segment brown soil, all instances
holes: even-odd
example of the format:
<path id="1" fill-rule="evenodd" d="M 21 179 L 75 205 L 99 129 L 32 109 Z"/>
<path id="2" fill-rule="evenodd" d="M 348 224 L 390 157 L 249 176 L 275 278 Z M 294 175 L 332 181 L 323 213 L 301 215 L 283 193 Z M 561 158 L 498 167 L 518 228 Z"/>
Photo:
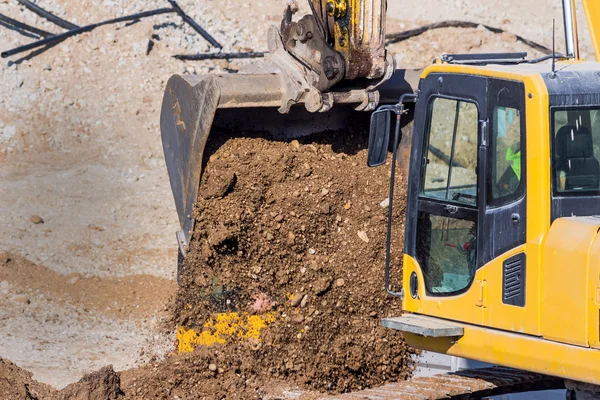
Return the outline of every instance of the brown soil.
<path id="1" fill-rule="evenodd" d="M 18 367 L 9 361 L 0 358 L 0 398 L 8 400 L 29 400 L 47 396 L 54 391 L 51 387 L 37 382 L 32 379 L 32 374 Z"/>
<path id="2" fill-rule="evenodd" d="M 120 389 L 120 375 L 113 370 L 112 366 L 107 366 L 96 372 L 87 375 L 78 382 L 69 385 L 61 391 L 57 391 L 50 386 L 39 383 L 32 379 L 32 374 L 18 367 L 7 360 L 0 359 L 0 397 L 4 400 L 36 400 L 40 399 L 53 400 L 115 400 L 123 394 Z"/>
<path id="3" fill-rule="evenodd" d="M 197 222 L 189 254 L 185 261 L 175 315 L 177 324 L 198 329 L 214 313 L 229 311 L 256 312 L 256 298 L 260 299 L 275 313 L 276 321 L 263 331 L 262 345 L 248 348 L 228 347 L 213 351 L 225 355 L 227 368 L 236 368 L 246 375 L 282 379 L 297 382 L 311 389 L 340 392 L 361 389 L 392 380 L 403 379 L 409 375 L 411 350 L 404 344 L 401 335 L 380 327 L 380 318 L 400 314 L 401 302 L 385 293 L 383 268 L 385 253 L 386 209 L 379 205 L 389 195 L 389 168 L 369 169 L 366 164 L 366 134 L 362 132 L 338 132 L 305 139 L 306 144 L 297 142 L 286 143 L 254 138 L 230 137 L 217 149 L 209 149 L 211 156 L 204 173 L 196 213 Z M 395 248 L 399 249 L 403 240 L 404 184 L 397 191 L 395 214 Z M 395 265 L 399 265 L 400 257 L 396 251 Z"/>
<path id="4" fill-rule="evenodd" d="M 33 263 L 17 255 L 0 253 L 0 281 L 10 282 L 14 292 L 18 297 L 22 297 L 22 302 L 29 303 L 33 297 L 42 298 L 47 302 L 54 302 L 75 306 L 85 313 L 101 313 L 109 316 L 121 318 L 150 318 L 160 310 L 165 310 L 165 305 L 176 291 L 175 283 L 164 279 L 148 275 L 132 275 L 119 278 L 100 278 L 96 276 L 88 277 L 75 273 L 64 276 Z"/>

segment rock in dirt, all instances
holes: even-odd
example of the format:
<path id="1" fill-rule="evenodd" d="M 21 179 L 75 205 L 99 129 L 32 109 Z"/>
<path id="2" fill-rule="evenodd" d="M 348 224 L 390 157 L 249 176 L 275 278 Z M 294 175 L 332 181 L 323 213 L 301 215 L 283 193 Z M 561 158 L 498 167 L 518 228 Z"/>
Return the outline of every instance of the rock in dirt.
<path id="1" fill-rule="evenodd" d="M 11 301 L 18 303 L 26 304 L 30 304 L 30 300 L 28 296 L 24 295 L 16 295 L 11 298 Z"/>
<path id="2" fill-rule="evenodd" d="M 364 231 L 358 231 L 357 233 L 359 238 L 366 243 L 369 243 L 369 239 L 366 232 Z"/>
<path id="3" fill-rule="evenodd" d="M 33 215 L 30 217 L 30 221 L 35 224 L 40 224 L 44 223 L 44 220 L 38 215 Z"/>
<path id="4" fill-rule="evenodd" d="M 331 288 L 333 280 L 328 277 L 324 277 L 318 280 L 318 282 L 314 284 L 314 290 L 317 296 L 321 296 L 325 293 Z"/>
<path id="5" fill-rule="evenodd" d="M 236 183 L 237 179 L 236 173 L 231 171 L 227 171 L 220 173 L 216 170 L 215 173 L 207 174 L 204 178 L 205 182 L 199 194 L 206 199 L 223 198 L 232 190 Z"/>
<path id="6" fill-rule="evenodd" d="M 292 296 L 291 303 L 292 307 L 296 307 L 301 304 L 302 300 L 303 300 L 304 294 L 299 292 L 295 294 L 294 294 L 293 298 Z"/>
<path id="7" fill-rule="evenodd" d="M 76 284 L 81 278 L 81 275 L 78 273 L 70 273 L 72 274 L 68 274 L 65 278 L 67 284 L 72 285 Z"/>

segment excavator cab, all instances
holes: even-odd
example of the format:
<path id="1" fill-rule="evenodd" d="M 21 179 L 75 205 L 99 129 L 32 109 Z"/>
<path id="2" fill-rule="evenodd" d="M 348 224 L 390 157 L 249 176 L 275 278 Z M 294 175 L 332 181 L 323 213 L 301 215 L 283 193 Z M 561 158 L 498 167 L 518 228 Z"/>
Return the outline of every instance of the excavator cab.
<path id="1" fill-rule="evenodd" d="M 402 290 L 399 294 L 390 290 L 389 265 L 385 265 L 388 291 L 403 298 L 403 316 L 383 319 L 383 326 L 402 331 L 408 343 L 418 348 L 597 385 L 600 381 L 600 218 L 599 156 L 600 133 L 600 64 L 567 59 L 554 67 L 549 63 L 525 62 L 523 54 L 447 55 L 423 71 L 415 96 L 406 214 Z M 372 115 L 369 164 L 375 166 L 385 162 L 386 139 L 395 113 L 398 128 L 405 117 L 405 100 L 394 106 L 385 106 Z"/>

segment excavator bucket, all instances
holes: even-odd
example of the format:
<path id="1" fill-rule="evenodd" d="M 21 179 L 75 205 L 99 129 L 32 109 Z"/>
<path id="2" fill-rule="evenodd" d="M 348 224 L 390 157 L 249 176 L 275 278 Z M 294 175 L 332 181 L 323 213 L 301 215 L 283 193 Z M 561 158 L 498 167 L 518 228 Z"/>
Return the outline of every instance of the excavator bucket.
<path id="1" fill-rule="evenodd" d="M 324 112 L 310 112 L 302 104 L 291 107 L 286 113 L 280 113 L 286 89 L 285 76 L 277 73 L 259 73 L 255 74 L 232 74 L 197 76 L 187 75 L 174 75 L 168 81 L 162 105 L 161 118 L 161 134 L 167 168 L 181 229 L 177 234 L 180 250 L 185 254 L 194 225 L 193 206 L 197 199 L 205 147 L 209 136 L 225 132 L 248 133 L 263 133 L 274 139 L 287 140 L 320 132 L 343 129 L 351 124 L 356 127 L 361 123 L 367 126 L 370 113 L 355 110 L 363 101 L 362 92 L 354 93 L 350 91 L 336 92 L 335 96 L 341 99 L 341 103 Z M 413 71 L 397 70 L 393 75 L 378 91 L 379 103 L 395 103 L 401 94 L 413 91 L 413 84 L 419 73 Z M 404 141 L 403 145 L 410 144 Z"/>

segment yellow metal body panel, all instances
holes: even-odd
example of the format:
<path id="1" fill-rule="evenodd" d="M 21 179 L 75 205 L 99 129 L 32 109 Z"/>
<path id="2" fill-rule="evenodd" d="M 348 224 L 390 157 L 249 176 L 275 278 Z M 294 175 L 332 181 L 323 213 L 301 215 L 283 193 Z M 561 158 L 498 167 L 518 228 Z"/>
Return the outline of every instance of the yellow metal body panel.
<path id="1" fill-rule="evenodd" d="M 408 344 L 414 347 L 451 355 L 468 358 L 514 368 L 541 373 L 594 384 L 600 384 L 600 352 L 596 350 L 542 339 L 538 337 L 513 333 L 495 329 L 464 325 L 464 336 L 458 339 L 452 338 L 433 338 L 404 333 L 405 338 Z"/>
<path id="2" fill-rule="evenodd" d="M 585 12 L 589 30 L 591 37 L 596 56 L 596 60 L 600 62 L 600 1 L 596 0 L 582 0 L 583 7 Z"/>
<path id="3" fill-rule="evenodd" d="M 589 305 L 588 314 L 588 341 L 590 346 L 596 349 L 600 349 L 600 241 L 597 237 L 593 244 L 590 253 L 588 268 L 589 268 L 589 276 L 587 301 Z"/>
<path id="4" fill-rule="evenodd" d="M 542 302 L 544 306 L 541 311 L 543 337 L 550 340 L 582 346 L 588 346 L 588 309 L 590 305 L 588 299 L 589 256 L 592 245 L 596 239 L 600 225 L 600 221 L 589 218 L 560 218 L 554 221 L 546 241 L 542 283 Z"/>
<path id="5" fill-rule="evenodd" d="M 484 268 L 477 271 L 473 284 L 469 290 L 463 294 L 457 296 L 445 297 L 430 297 L 425 294 L 424 280 L 421 269 L 417 261 L 410 256 L 405 254 L 403 260 L 403 280 L 405 288 L 405 294 L 403 304 L 403 309 L 410 312 L 422 314 L 481 325 L 484 321 L 483 306 L 484 301 L 483 297 L 484 293 Z M 418 295 L 416 298 L 412 299 L 408 285 L 412 271 L 417 274 L 419 284 Z"/>

